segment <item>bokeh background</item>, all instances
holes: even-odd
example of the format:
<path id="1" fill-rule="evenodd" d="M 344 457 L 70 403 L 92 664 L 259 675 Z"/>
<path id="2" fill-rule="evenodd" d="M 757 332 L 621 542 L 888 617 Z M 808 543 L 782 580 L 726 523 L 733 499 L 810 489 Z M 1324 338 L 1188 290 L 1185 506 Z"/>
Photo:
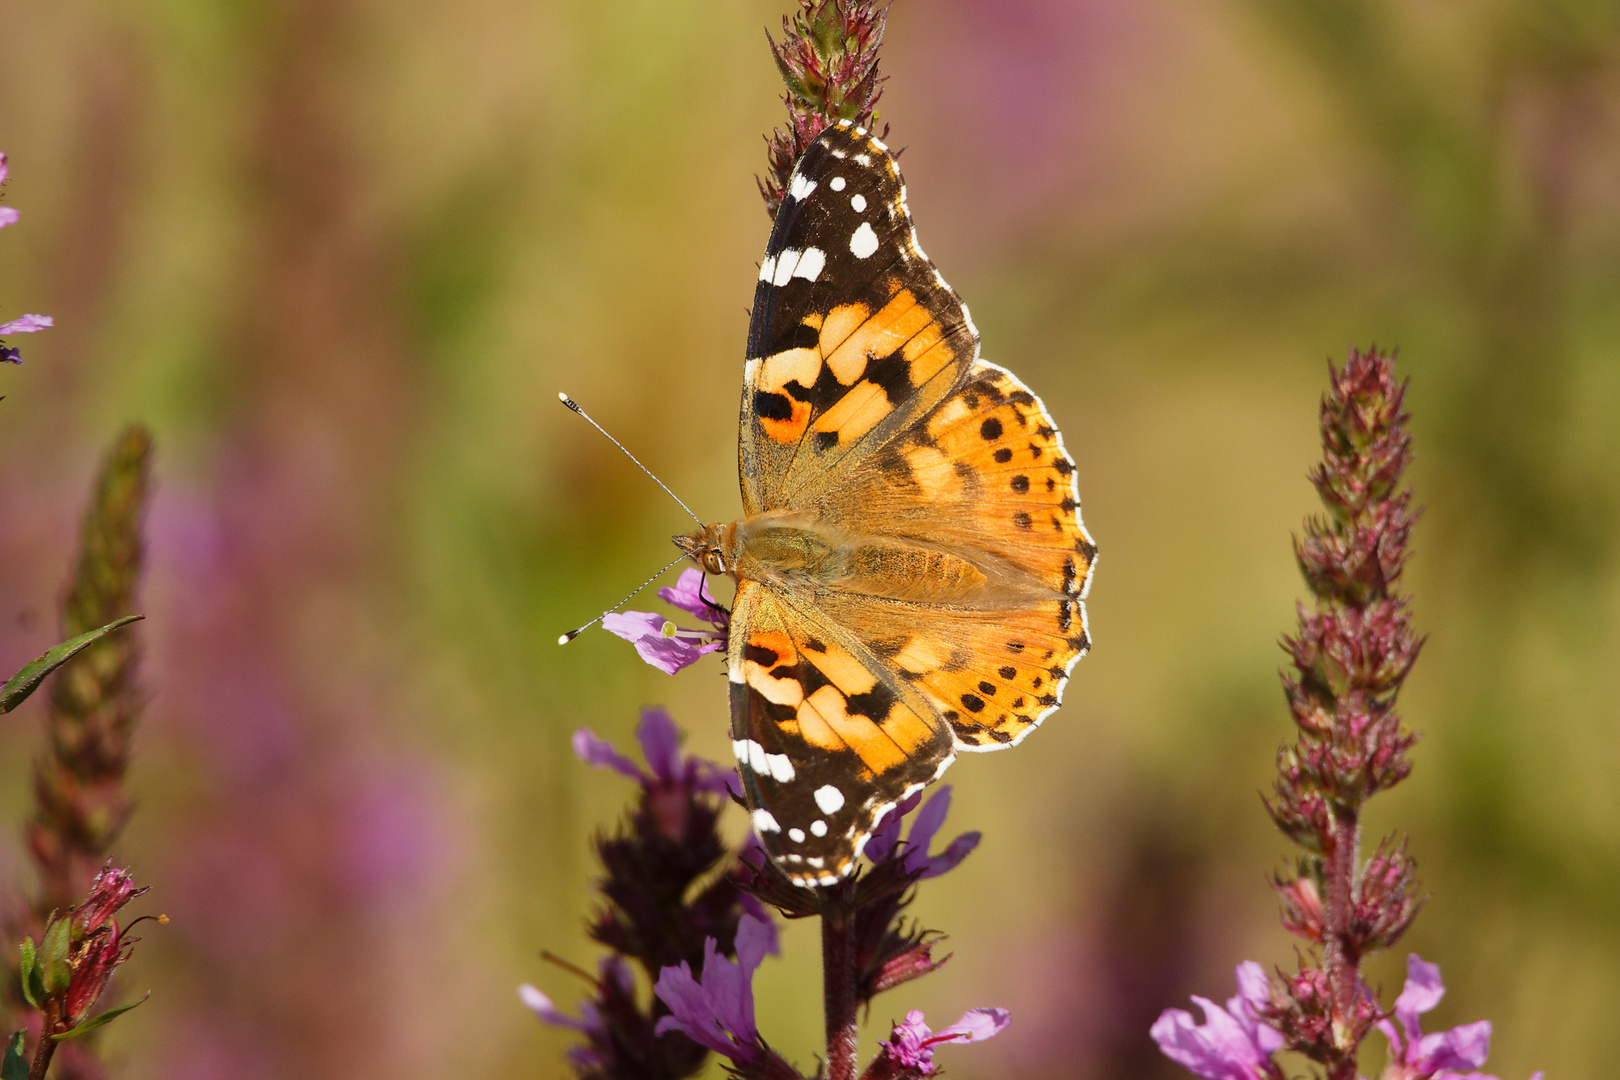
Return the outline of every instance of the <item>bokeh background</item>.
<path id="1" fill-rule="evenodd" d="M 580 988 L 536 956 L 542 946 L 589 965 L 590 833 L 615 821 L 628 786 L 572 760 L 567 736 L 580 723 L 627 741 L 641 703 L 666 702 L 700 751 L 725 758 L 723 680 L 706 665 L 667 679 L 599 631 L 560 651 L 554 641 L 666 560 L 684 515 L 554 398 L 569 390 L 709 519 L 735 513 L 735 413 L 748 302 L 769 223 L 752 180 L 781 103 L 761 28 L 778 24 L 784 0 L 0 0 L 0 133 L 23 222 L 0 237 L 0 318 L 46 311 L 58 327 L 23 339 L 27 366 L 0 371 L 0 668 L 10 671 L 50 643 L 79 508 L 102 446 L 131 418 L 153 425 L 159 445 L 145 624 L 151 697 L 131 781 L 141 805 L 121 847 L 174 922 L 148 936 L 123 985 L 154 997 L 106 1040 L 129 1078 L 562 1077 L 565 1040 L 520 1009 L 514 985 L 533 980 L 566 1004 Z M 1257 801 L 1289 726 L 1275 677 L 1299 585 L 1288 538 L 1308 510 L 1324 364 L 1354 343 L 1399 346 L 1417 438 L 1421 523 L 1408 583 L 1429 641 L 1404 702 L 1423 738 L 1410 782 L 1372 805 L 1371 831 L 1408 831 L 1431 899 L 1407 943 L 1442 966 L 1451 990 L 1434 1021 L 1494 1021 L 1493 1073 L 1567 1080 L 1612 1074 L 1620 960 L 1620 6 L 1589 0 L 900 0 L 891 17 L 884 102 L 925 247 L 972 307 L 986 350 L 1043 394 L 1078 459 L 1085 517 L 1102 550 L 1090 606 L 1096 649 L 1078 668 L 1065 708 L 1020 750 L 958 766 L 953 825 L 984 830 L 983 847 L 918 903 L 956 955 L 944 972 L 878 1000 L 874 1028 L 918 1006 L 943 1023 L 973 1004 L 1011 1007 L 1015 1025 L 994 1044 L 944 1055 L 961 1078 L 1174 1077 L 1146 1038 L 1153 1016 L 1194 992 L 1226 998 L 1236 961 L 1292 962 L 1265 879 L 1285 850 Z M 765 1035 L 809 1067 L 821 1024 L 814 927 L 794 926 L 758 980 Z M 0 720 L 0 821 L 21 819 L 42 706 Z M 17 888 L 26 864 L 14 828 L 0 828 L 0 879 Z M 1372 966 L 1393 991 L 1400 954 Z"/>

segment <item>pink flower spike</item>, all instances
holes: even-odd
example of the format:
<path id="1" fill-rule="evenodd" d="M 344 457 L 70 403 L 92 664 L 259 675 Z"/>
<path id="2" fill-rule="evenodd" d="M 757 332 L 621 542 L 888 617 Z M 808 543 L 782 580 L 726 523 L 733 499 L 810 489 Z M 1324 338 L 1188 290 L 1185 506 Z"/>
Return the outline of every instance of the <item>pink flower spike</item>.
<path id="1" fill-rule="evenodd" d="M 16 209 L 9 207 L 0 207 L 0 228 L 15 224 L 20 218 L 20 214 Z"/>

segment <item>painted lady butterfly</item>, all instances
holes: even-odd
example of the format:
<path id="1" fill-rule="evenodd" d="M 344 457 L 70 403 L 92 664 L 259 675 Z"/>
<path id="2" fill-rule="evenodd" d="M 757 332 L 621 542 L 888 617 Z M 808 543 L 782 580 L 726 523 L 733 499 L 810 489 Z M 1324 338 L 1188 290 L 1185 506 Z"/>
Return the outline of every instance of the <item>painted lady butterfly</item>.
<path id="1" fill-rule="evenodd" d="M 1016 744 L 1057 707 L 1072 666 L 1090 647 L 1083 604 L 1097 552 L 1080 519 L 1074 466 L 1043 403 L 1012 374 L 979 358 L 979 337 L 967 310 L 917 244 L 899 169 L 883 142 L 846 121 L 824 131 L 797 163 L 761 264 L 747 348 L 738 445 L 744 517 L 675 540 L 708 573 L 732 575 L 737 583 L 728 655 L 733 741 L 756 834 L 774 860 L 798 885 L 833 885 L 851 872 L 874 828 L 903 799 L 940 777 L 960 751 L 990 751 Z"/>

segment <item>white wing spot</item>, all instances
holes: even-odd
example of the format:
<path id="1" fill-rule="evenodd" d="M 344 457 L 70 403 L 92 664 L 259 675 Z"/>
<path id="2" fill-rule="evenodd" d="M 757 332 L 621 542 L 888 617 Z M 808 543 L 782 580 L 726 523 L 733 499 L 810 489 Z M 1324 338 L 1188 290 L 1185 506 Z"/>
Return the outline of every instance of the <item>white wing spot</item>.
<path id="1" fill-rule="evenodd" d="M 842 176 L 831 179 L 829 187 L 835 192 L 842 191 L 846 185 L 846 180 Z"/>
<path id="2" fill-rule="evenodd" d="M 798 263 L 793 272 L 792 277 L 801 277 L 813 282 L 817 280 L 826 263 L 826 257 L 824 252 L 816 248 L 807 248 L 803 252 Z"/>
<path id="3" fill-rule="evenodd" d="M 863 194 L 857 193 L 851 197 L 851 207 L 858 213 L 864 212 L 867 206 L 867 201 Z"/>
<path id="4" fill-rule="evenodd" d="M 766 810 L 761 808 L 755 810 L 752 815 L 752 821 L 756 833 L 773 832 L 780 832 L 781 828 L 776 819 Z"/>
<path id="5" fill-rule="evenodd" d="M 784 249 L 777 257 L 771 283 L 778 287 L 786 285 L 795 271 L 802 253 L 797 249 Z"/>
<path id="6" fill-rule="evenodd" d="M 795 770 L 789 757 L 783 754 L 767 754 L 764 757 L 770 776 L 779 783 L 789 783 L 795 778 Z"/>
<path id="7" fill-rule="evenodd" d="M 871 165 L 871 159 L 869 155 L 863 154 L 857 154 L 852 156 L 852 160 L 856 161 L 860 165 L 864 167 Z"/>
<path id="8" fill-rule="evenodd" d="M 850 241 L 850 251 L 858 258 L 865 259 L 875 253 L 879 245 L 878 239 L 870 224 L 863 222 L 852 235 Z"/>
<path id="9" fill-rule="evenodd" d="M 807 198 L 817 186 L 816 182 L 807 178 L 800 174 L 794 174 L 788 193 L 792 198 L 802 201 Z"/>
<path id="10" fill-rule="evenodd" d="M 810 832 L 817 837 L 824 837 L 828 832 L 828 825 L 824 820 L 818 819 L 811 824 Z"/>
<path id="11" fill-rule="evenodd" d="M 795 843 L 802 843 L 806 839 L 806 835 L 804 831 L 796 827 L 788 829 L 788 837 Z"/>
<path id="12" fill-rule="evenodd" d="M 767 752 L 761 744 L 752 740 L 748 740 L 744 743 L 747 756 L 747 765 L 755 775 L 771 775 L 767 759 Z"/>
<path id="13" fill-rule="evenodd" d="M 845 798 L 843 794 L 836 786 L 829 784 L 817 789 L 814 793 L 814 800 L 824 813 L 831 815 L 835 813 L 845 805 Z"/>
<path id="14" fill-rule="evenodd" d="M 775 273 L 777 260 L 775 256 L 768 256 L 761 261 L 759 276 L 759 280 L 767 282 L 771 281 Z"/>

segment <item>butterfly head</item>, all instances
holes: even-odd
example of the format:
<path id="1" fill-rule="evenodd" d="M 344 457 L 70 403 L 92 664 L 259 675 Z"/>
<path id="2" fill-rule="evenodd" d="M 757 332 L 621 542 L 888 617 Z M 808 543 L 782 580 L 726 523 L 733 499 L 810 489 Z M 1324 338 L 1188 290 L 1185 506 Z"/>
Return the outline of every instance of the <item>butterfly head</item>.
<path id="1" fill-rule="evenodd" d="M 717 575 L 733 573 L 736 565 L 737 529 L 736 524 L 713 523 L 694 533 L 678 535 L 672 538 L 675 544 L 700 567 L 707 573 Z"/>

